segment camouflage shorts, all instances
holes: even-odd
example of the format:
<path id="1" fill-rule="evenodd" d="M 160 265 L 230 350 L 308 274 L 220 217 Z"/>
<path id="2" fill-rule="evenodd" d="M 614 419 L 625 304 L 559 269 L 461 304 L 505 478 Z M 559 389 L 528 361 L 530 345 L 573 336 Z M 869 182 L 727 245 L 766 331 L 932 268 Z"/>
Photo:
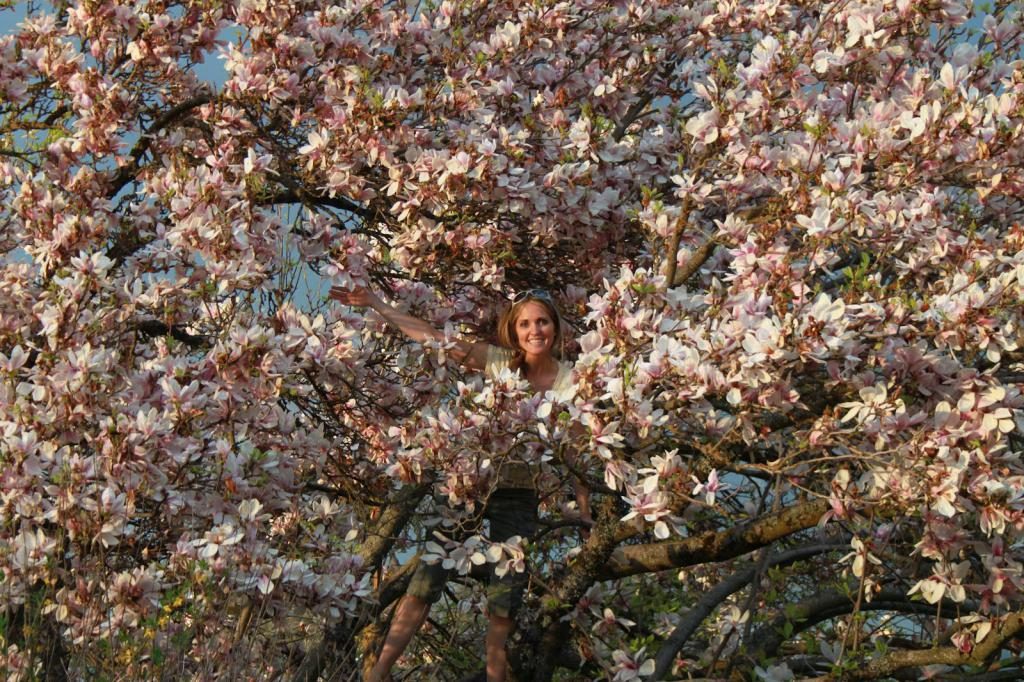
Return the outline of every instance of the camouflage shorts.
<path id="1" fill-rule="evenodd" d="M 487 519 L 490 524 L 489 540 L 500 543 L 517 534 L 525 538 L 534 534 L 538 525 L 537 509 L 538 499 L 534 490 L 517 488 L 497 488 L 486 503 L 481 519 Z M 518 573 L 507 573 L 501 577 L 488 573 L 488 614 L 509 618 L 514 616 L 521 602 L 528 578 L 526 572 Z M 406 593 L 432 603 L 437 600 L 449 578 L 452 569 L 444 569 L 440 563 L 430 564 L 421 561 L 410 582 Z"/>

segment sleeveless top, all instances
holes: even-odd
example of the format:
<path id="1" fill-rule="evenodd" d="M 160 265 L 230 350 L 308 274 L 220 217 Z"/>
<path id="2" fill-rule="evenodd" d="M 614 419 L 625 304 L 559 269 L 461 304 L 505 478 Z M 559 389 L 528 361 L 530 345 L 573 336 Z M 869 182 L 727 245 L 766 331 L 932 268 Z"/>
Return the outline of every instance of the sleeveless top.
<path id="1" fill-rule="evenodd" d="M 488 345 L 485 362 L 485 376 L 492 380 L 496 379 L 504 369 L 511 369 L 511 363 L 515 358 L 516 354 L 513 350 L 493 345 Z M 572 375 L 572 365 L 558 360 L 558 371 L 550 391 L 554 393 L 555 402 L 569 402 L 575 395 L 576 390 Z"/>
<path id="2" fill-rule="evenodd" d="M 529 462 L 515 456 L 515 452 L 522 452 L 525 448 L 519 447 L 504 461 L 497 463 L 497 488 L 536 489 L 535 480 L 539 470 L 539 463 Z M 575 396 L 576 388 L 573 378 L 572 366 L 567 363 L 558 361 L 558 371 L 550 389 L 556 403 L 570 402 Z M 488 344 L 484 372 L 487 379 L 495 380 L 503 370 L 510 369 L 516 354 L 513 350 Z"/>

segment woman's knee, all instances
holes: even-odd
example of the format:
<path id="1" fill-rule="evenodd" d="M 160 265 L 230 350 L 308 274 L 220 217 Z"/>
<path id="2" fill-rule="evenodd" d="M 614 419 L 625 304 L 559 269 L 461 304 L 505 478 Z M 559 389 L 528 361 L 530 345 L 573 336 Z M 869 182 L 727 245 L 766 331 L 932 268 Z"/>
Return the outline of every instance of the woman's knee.
<path id="1" fill-rule="evenodd" d="M 508 617 L 496 614 L 488 613 L 488 636 L 492 637 L 494 636 L 507 637 L 513 628 L 515 621 Z"/>

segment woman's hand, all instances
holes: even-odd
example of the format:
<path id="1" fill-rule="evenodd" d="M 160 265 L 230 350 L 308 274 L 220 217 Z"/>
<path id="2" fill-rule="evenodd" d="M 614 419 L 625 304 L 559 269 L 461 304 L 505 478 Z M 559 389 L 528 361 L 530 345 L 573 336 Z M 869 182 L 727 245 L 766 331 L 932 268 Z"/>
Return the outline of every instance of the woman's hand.
<path id="1" fill-rule="evenodd" d="M 329 292 L 329 297 L 346 305 L 361 307 L 369 307 L 374 308 L 378 307 L 380 300 L 378 296 L 368 288 L 363 286 L 357 286 L 353 289 L 349 290 L 338 287 L 332 287 Z"/>
<path id="2" fill-rule="evenodd" d="M 338 287 L 332 287 L 329 292 L 329 298 L 350 306 L 373 308 L 388 324 L 397 328 L 410 339 L 422 343 L 429 340 L 445 340 L 445 335 L 427 322 L 400 310 L 383 301 L 376 293 L 367 287 L 358 285 L 350 290 Z M 451 351 L 452 357 L 470 369 L 483 370 L 486 362 L 488 344 L 480 342 L 473 343 L 460 339 L 455 339 L 455 348 Z"/>

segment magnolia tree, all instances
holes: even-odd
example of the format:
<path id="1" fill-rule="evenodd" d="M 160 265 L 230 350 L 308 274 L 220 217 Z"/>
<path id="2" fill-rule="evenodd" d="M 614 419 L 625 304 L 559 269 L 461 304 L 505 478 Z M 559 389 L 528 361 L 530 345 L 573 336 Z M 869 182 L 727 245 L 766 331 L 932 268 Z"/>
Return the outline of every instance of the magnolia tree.
<path id="1" fill-rule="evenodd" d="M 1013 678 L 1024 627 L 1024 397 L 1024 226 L 1024 81 L 1021 13 L 1016 3 L 895 0 L 708 2 L 386 2 L 87 0 L 28 5 L 24 20 L 0 39 L 0 595 L 0 664 L 7 679 L 353 678 L 373 660 L 394 605 L 417 561 L 443 561 L 456 575 L 401 665 L 415 678 L 459 679 L 482 668 L 483 591 L 472 570 L 527 571 L 531 581 L 509 651 L 517 679 L 872 678 L 992 669 Z M 567 404 L 534 394 L 513 374 L 486 382 L 447 359 L 448 342 L 414 345 L 372 313 L 325 302 L 327 287 L 367 285 L 454 336 L 493 340 L 493 318 L 514 290 L 549 289 L 572 322 L 577 395 Z M 493 469 L 511 449 L 543 459 L 541 532 L 500 545 L 455 531 L 487 501 Z M 586 530 L 568 500 L 570 465 L 591 487 L 596 522 Z M 204 82 L 219 62 L 225 76 Z"/>

